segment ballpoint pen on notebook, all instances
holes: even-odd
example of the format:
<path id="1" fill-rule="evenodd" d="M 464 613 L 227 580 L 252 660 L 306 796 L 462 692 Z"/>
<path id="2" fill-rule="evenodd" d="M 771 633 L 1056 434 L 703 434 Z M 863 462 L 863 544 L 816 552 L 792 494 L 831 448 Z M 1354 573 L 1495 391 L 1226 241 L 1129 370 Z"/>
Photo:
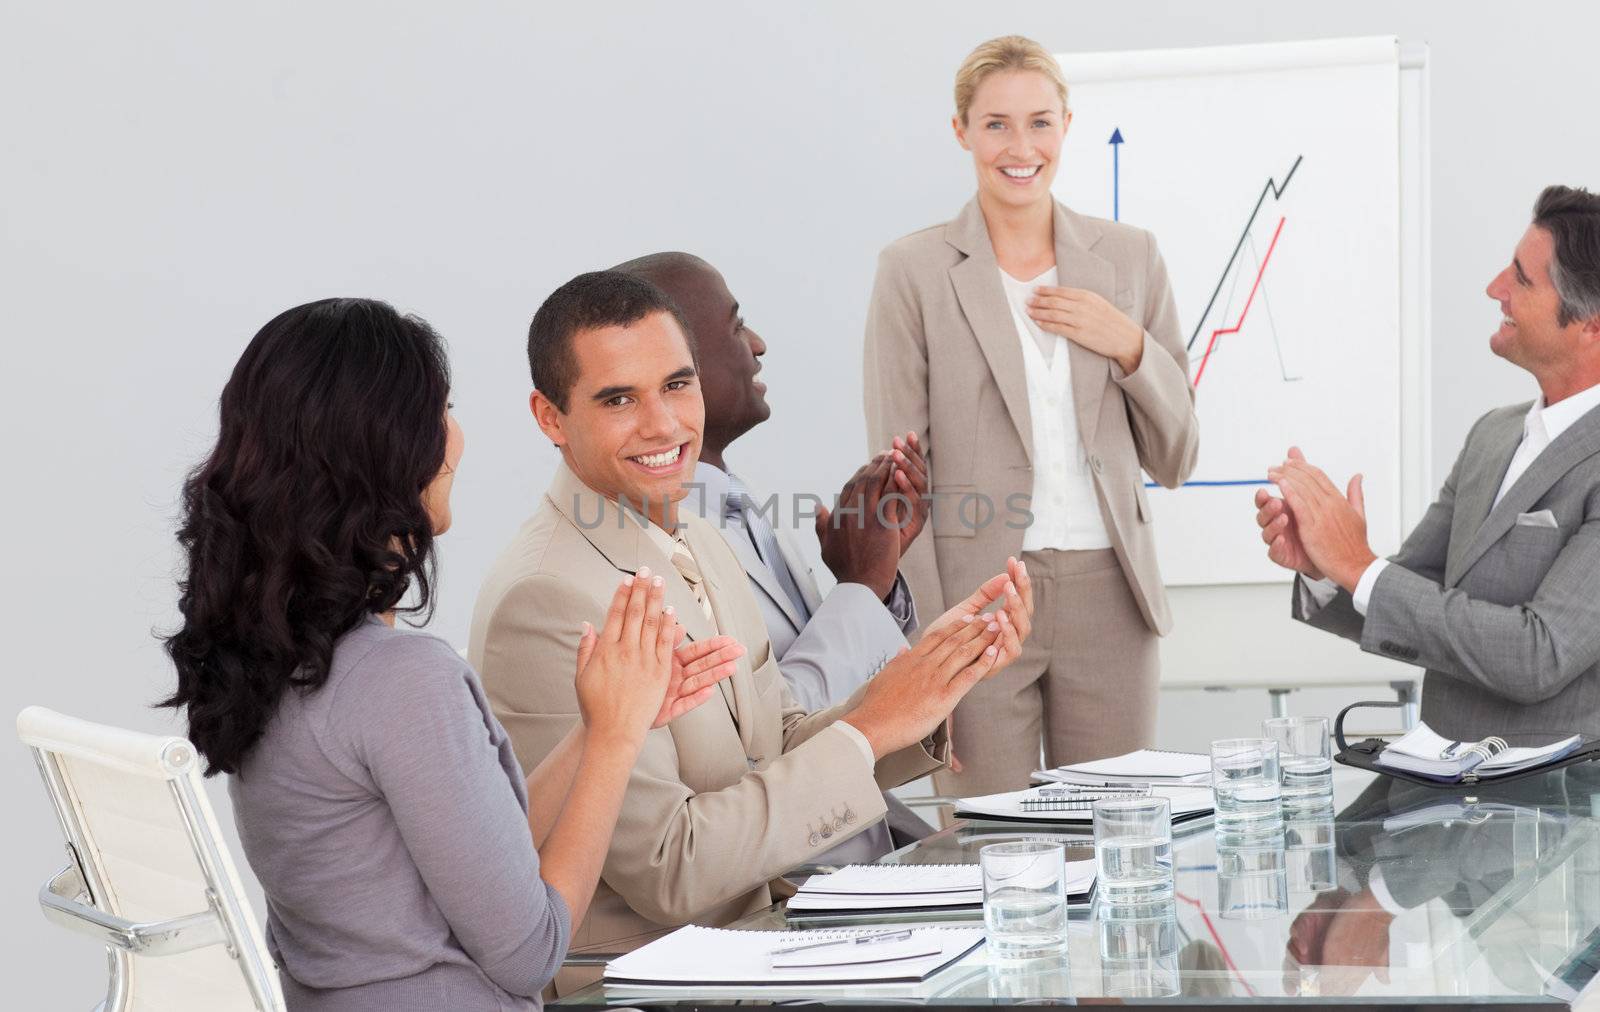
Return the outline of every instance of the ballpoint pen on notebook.
<path id="1" fill-rule="evenodd" d="M 1112 785 L 1054 785 L 1038 787 L 1035 795 L 1040 798 L 1081 798 L 1091 795 L 1098 797 L 1147 795 L 1150 791 L 1150 785 L 1141 783 L 1123 783 Z"/>
<path id="2" fill-rule="evenodd" d="M 838 946 L 858 946 L 910 939 L 913 935 L 912 928 L 859 936 L 774 949 L 771 955 L 782 955 L 805 951 Z"/>

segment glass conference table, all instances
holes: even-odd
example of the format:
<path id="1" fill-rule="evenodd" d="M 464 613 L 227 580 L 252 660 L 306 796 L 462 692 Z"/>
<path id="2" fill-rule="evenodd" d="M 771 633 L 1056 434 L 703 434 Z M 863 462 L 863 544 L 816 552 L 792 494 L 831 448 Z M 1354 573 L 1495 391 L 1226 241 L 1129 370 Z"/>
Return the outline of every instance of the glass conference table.
<path id="1" fill-rule="evenodd" d="M 1210 818 L 1174 827 L 1175 903 L 1153 911 L 1120 912 L 1101 903 L 1072 913 L 1067 958 L 1008 965 L 993 961 L 983 946 L 918 984 L 808 993 L 754 988 L 643 991 L 592 985 L 551 1004 L 552 1008 L 634 1007 L 667 1008 L 766 1004 L 877 1007 L 1082 1003 L 1302 1006 L 1395 1005 L 1435 1008 L 1600 1008 L 1600 986 L 1590 988 L 1600 957 L 1600 762 L 1468 792 L 1432 790 L 1336 766 L 1334 804 L 1310 817 L 1288 819 L 1280 855 L 1245 852 L 1218 842 Z M 895 863 L 976 863 L 982 845 L 1042 835 L 1066 842 L 1069 860 L 1092 858 L 1092 839 L 1080 829 L 967 820 L 884 858 Z M 781 903 L 730 927 L 789 931 Z M 804 927 L 875 923 L 865 918 L 844 918 Z"/>

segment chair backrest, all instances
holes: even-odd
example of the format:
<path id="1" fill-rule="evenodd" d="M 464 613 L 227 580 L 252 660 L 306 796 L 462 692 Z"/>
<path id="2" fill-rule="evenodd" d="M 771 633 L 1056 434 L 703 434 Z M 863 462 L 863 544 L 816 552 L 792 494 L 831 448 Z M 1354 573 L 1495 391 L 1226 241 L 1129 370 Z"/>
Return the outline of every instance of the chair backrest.
<path id="1" fill-rule="evenodd" d="M 40 891 L 41 902 L 51 920 L 106 941 L 112 965 L 105 1012 L 160 1009 L 169 1012 L 283 1009 L 276 972 L 201 783 L 197 751 L 182 737 L 150 735 L 85 721 L 32 706 L 18 714 L 18 735 L 33 751 L 66 839 L 71 864 Z"/>

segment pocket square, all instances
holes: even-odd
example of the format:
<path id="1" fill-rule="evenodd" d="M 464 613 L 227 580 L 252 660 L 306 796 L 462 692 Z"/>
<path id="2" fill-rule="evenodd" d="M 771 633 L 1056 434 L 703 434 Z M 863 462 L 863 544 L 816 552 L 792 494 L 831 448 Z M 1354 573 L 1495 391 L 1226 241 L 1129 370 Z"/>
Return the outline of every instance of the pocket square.
<path id="1" fill-rule="evenodd" d="M 1514 523 L 1518 526 L 1524 526 L 1544 528 L 1555 528 L 1559 527 L 1551 510 L 1546 509 L 1529 513 L 1519 513 Z"/>

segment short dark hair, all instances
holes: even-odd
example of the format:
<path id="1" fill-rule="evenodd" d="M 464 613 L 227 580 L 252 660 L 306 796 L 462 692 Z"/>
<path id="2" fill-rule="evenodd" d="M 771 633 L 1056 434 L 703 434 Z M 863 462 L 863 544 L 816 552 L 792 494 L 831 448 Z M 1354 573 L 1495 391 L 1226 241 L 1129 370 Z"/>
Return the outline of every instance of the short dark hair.
<path id="1" fill-rule="evenodd" d="M 655 313 L 664 312 L 671 314 L 695 354 L 689 328 L 676 304 L 665 292 L 644 278 L 614 269 L 580 274 L 556 289 L 541 305 L 530 322 L 527 351 L 533 386 L 565 414 L 578 373 L 573 339 L 583 331 L 612 326 L 628 326 Z"/>
<path id="2" fill-rule="evenodd" d="M 1600 196 L 1582 188 L 1553 185 L 1543 190 L 1535 205 L 1533 223 L 1549 232 L 1554 240 L 1554 252 L 1550 270 L 1552 281 L 1560 298 L 1559 323 L 1564 326 L 1600 315 Z"/>

